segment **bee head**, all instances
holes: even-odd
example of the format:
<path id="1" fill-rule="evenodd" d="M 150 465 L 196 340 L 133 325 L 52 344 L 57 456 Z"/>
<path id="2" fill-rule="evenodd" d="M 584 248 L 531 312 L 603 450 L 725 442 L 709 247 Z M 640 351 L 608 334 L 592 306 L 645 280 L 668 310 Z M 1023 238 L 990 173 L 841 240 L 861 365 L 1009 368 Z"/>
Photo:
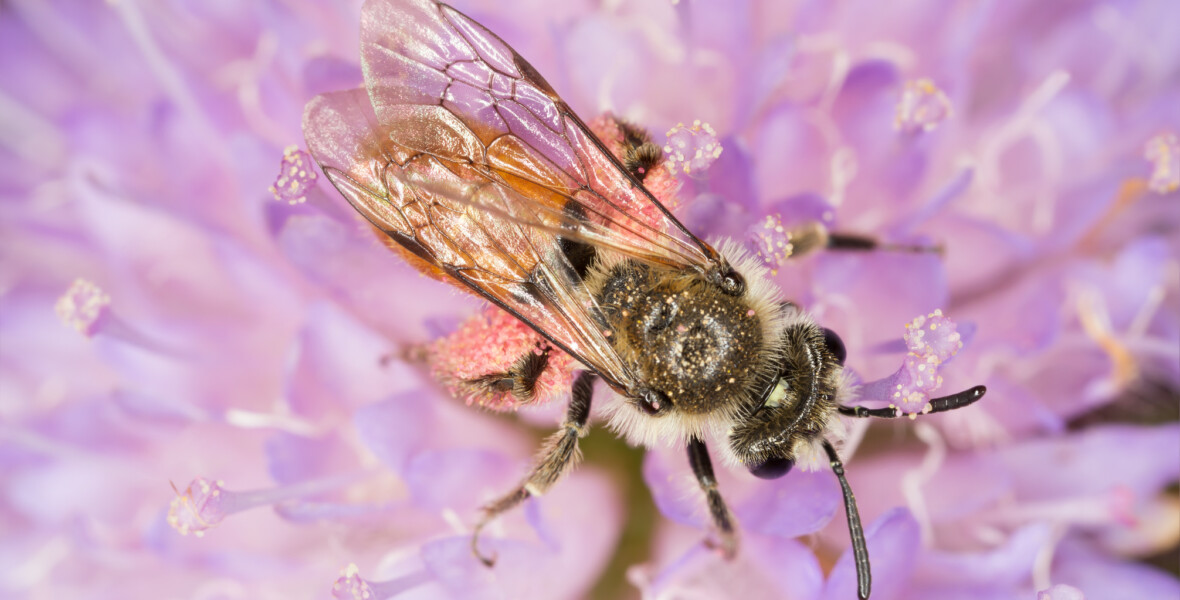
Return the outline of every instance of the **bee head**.
<path id="1" fill-rule="evenodd" d="M 730 445 L 736 456 L 756 477 L 773 480 L 784 475 L 795 465 L 798 449 L 821 436 L 836 408 L 836 397 L 846 350 L 842 340 L 833 332 L 806 320 L 789 325 L 784 331 L 777 372 L 769 381 L 759 400 L 739 417 L 729 436 Z"/>

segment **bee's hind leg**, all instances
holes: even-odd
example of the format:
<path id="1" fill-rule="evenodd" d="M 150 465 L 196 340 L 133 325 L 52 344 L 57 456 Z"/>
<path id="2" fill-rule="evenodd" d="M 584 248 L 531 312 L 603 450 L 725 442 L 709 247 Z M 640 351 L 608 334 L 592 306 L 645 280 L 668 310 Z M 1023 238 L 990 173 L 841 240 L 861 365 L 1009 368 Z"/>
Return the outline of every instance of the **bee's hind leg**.
<path id="1" fill-rule="evenodd" d="M 580 457 L 577 441 L 587 433 L 595 374 L 589 370 L 581 373 L 573 383 L 570 404 L 560 430 L 549 437 L 539 454 L 539 460 L 518 488 L 483 507 L 482 514 L 473 531 L 471 542 L 472 551 L 479 560 L 489 567 L 494 564 L 496 557 L 483 555 L 479 550 L 478 541 L 481 530 L 499 515 L 513 508 L 531 496 L 541 496 L 574 465 Z"/>
<path id="2" fill-rule="evenodd" d="M 706 445 L 699 439 L 693 436 L 688 443 L 687 450 L 689 461 L 695 476 L 706 496 L 709 511 L 719 539 L 708 543 L 718 548 L 727 560 L 735 557 L 738 547 L 738 537 L 733 518 L 718 489 L 716 481 Z"/>
<path id="3" fill-rule="evenodd" d="M 537 382 L 549 366 L 549 351 L 545 350 L 540 352 L 529 351 L 520 356 L 508 370 L 484 375 L 475 379 L 464 381 L 463 385 L 477 397 L 509 393 L 522 404 L 534 401 L 536 397 Z"/>

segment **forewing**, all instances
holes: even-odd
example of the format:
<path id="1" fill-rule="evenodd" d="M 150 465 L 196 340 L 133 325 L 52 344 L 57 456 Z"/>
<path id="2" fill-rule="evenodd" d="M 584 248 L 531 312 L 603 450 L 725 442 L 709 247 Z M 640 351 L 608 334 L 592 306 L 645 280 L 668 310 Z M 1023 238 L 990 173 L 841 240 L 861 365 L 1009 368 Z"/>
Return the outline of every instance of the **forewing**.
<path id="1" fill-rule="evenodd" d="M 520 223 L 546 221 L 534 208 L 550 200 L 524 199 L 518 190 L 494 181 L 471 165 L 440 159 L 393 142 L 390 136 L 404 133 L 379 122 L 364 89 L 322 95 L 309 102 L 304 118 L 304 129 L 309 149 L 333 184 L 362 215 L 417 258 L 416 267 L 449 276 L 528 323 L 553 343 L 599 373 L 618 390 L 630 389 L 634 379 L 605 337 L 606 328 L 595 303 L 566 260 L 552 232 Z M 422 123 L 443 131 L 456 125 L 446 112 L 435 115 L 442 123 Z"/>
<path id="2" fill-rule="evenodd" d="M 526 211 L 543 219 L 533 226 L 548 227 L 560 223 L 565 236 L 608 248 L 651 263 L 706 270 L 718 259 L 715 250 L 688 232 L 659 202 L 625 171 L 531 65 L 495 35 L 451 7 L 429 0 L 369 0 L 362 11 L 362 59 L 366 84 L 378 122 L 389 128 L 399 146 L 444 160 L 468 164 L 494 184 L 518 190 L 518 198 L 534 204 Z M 579 219 L 570 222 L 570 213 L 578 213 Z"/>

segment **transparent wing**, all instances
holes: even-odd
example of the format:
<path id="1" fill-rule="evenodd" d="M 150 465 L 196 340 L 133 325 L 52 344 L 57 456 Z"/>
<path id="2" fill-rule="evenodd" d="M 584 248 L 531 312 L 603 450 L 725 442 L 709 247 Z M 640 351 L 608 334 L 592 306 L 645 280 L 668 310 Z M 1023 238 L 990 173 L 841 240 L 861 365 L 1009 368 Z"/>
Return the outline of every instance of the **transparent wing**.
<path id="1" fill-rule="evenodd" d="M 310 102 L 305 112 L 304 128 L 309 148 L 332 183 L 365 218 L 393 239 L 414 258 L 414 265 L 431 275 L 450 277 L 527 323 L 560 348 L 600 374 L 613 387 L 623 392 L 633 388 L 634 376 L 606 339 L 606 326 L 594 301 L 562 253 L 555 235 L 541 228 L 518 224 L 545 220 L 531 210 L 538 203 L 520 198 L 517 190 L 492 181 L 470 166 L 411 151 L 389 141 L 388 129 L 378 124 L 364 89 L 321 95 Z"/>
<path id="2" fill-rule="evenodd" d="M 439 159 L 467 163 L 498 183 L 522 191 L 521 198 L 535 203 L 534 211 L 552 221 L 575 212 L 582 218 L 563 227 L 564 235 L 620 251 L 648 262 L 707 270 L 719 260 L 715 250 L 686 230 L 647 190 L 628 174 L 530 64 L 493 33 L 449 6 L 428 0 L 369 0 L 363 8 L 361 42 L 365 81 L 378 121 L 393 130 L 396 143 Z"/>
<path id="3" fill-rule="evenodd" d="M 714 249 L 688 232 L 638 181 L 631 177 L 535 70 L 498 37 L 451 7 L 429 0 L 368 0 L 362 9 L 361 53 L 366 89 L 319 96 L 308 105 L 304 126 L 309 148 L 337 189 L 372 223 L 396 241 L 410 255 L 412 264 L 431 275 L 454 278 L 529 324 L 549 340 L 601 374 L 615 389 L 628 390 L 637 382 L 607 340 L 607 328 L 594 301 L 562 253 L 557 235 L 608 249 L 651 263 L 709 271 L 721 260 Z"/>

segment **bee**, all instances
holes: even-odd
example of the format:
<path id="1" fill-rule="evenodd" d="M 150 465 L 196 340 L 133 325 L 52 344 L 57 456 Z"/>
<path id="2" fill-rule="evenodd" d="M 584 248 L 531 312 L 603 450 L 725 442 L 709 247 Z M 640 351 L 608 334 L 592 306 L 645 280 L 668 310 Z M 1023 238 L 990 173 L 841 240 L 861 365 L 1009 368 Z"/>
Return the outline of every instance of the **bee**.
<path id="1" fill-rule="evenodd" d="M 496 35 L 450 6 L 429 0 L 367 0 L 362 12 L 361 53 L 365 88 L 316 96 L 307 106 L 303 125 L 308 148 L 338 192 L 388 240 L 388 245 L 424 274 L 465 288 L 533 328 L 550 350 L 521 360 L 506 373 L 472 382 L 478 388 L 529 396 L 550 352 L 564 352 L 580 364 L 564 420 L 520 485 L 485 507 L 472 535 L 472 552 L 490 566 L 494 560 L 478 552 L 478 533 L 492 519 L 555 484 L 577 460 L 579 439 L 586 435 L 596 380 L 611 388 L 605 411 L 611 427 L 637 445 L 675 444 L 683 447 L 706 499 L 720 552 L 731 558 L 739 548 L 735 522 L 719 491 L 706 442 L 719 442 L 728 459 L 761 478 L 783 477 L 798 461 L 826 460 L 841 483 L 862 599 L 870 595 L 870 571 L 863 530 L 843 466 L 830 437 L 840 417 L 897 417 L 896 410 L 853 407 L 842 375 L 846 352 L 841 339 L 784 297 L 765 269 L 732 241 L 712 245 L 692 234 L 644 185 L 644 174 L 660 161 L 658 149 L 639 128 L 621 123 L 624 159 L 616 158 L 530 64 Z M 931 402 L 929 413 L 950 410 L 978 401 L 986 390 L 978 386 Z"/>

